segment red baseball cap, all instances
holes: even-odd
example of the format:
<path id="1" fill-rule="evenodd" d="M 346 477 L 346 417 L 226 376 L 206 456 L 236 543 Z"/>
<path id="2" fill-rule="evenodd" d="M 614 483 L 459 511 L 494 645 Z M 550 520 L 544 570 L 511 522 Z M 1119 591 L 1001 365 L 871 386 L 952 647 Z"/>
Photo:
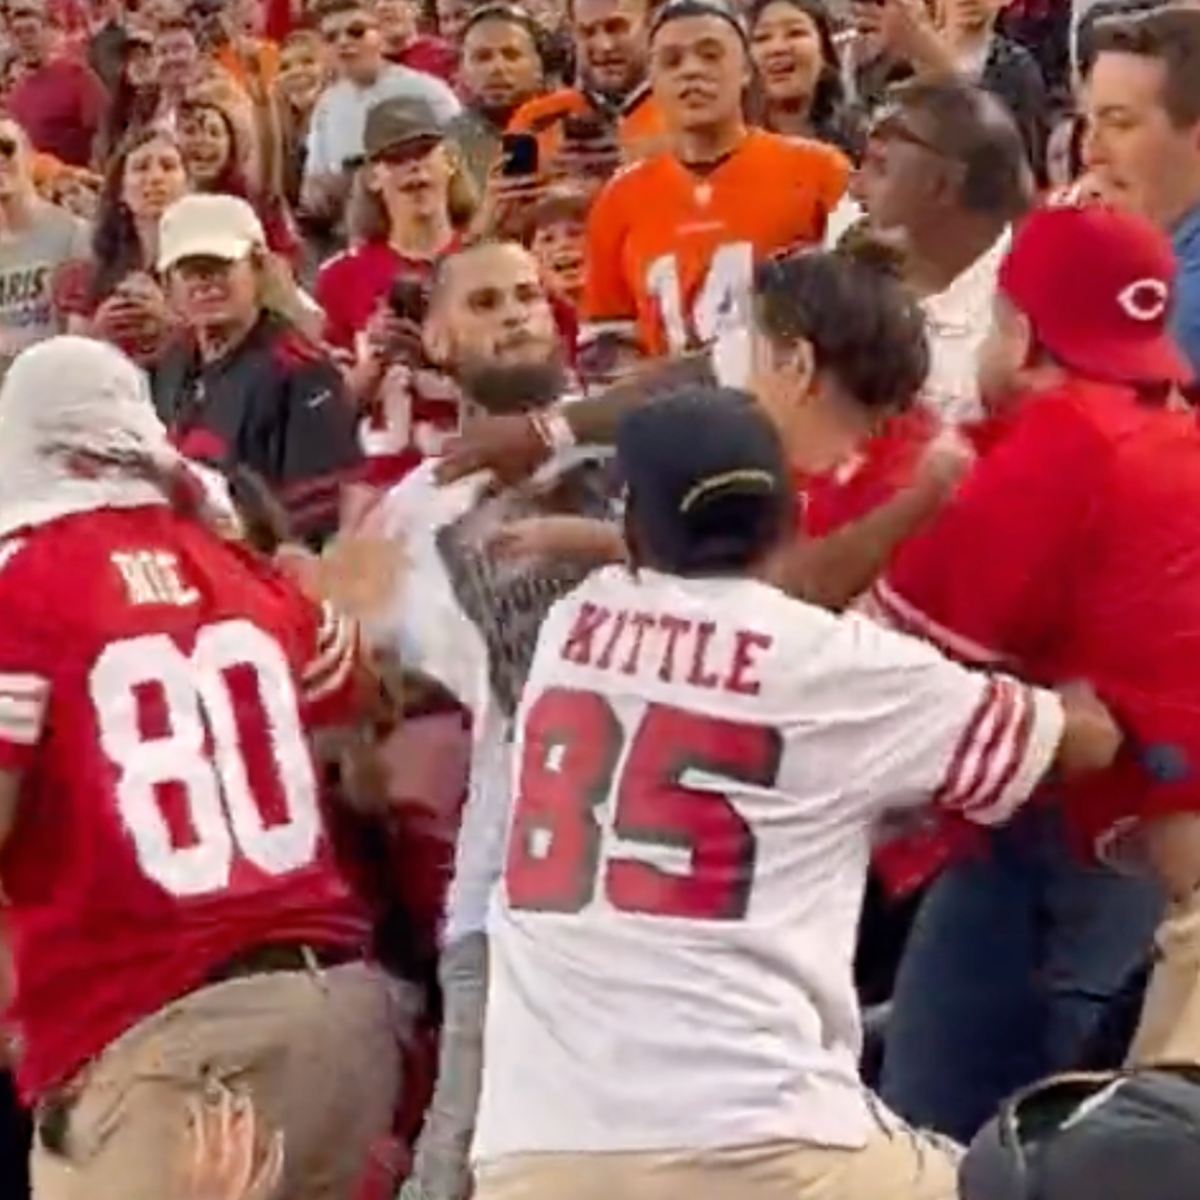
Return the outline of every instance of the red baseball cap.
<path id="1" fill-rule="evenodd" d="M 1123 383 L 1188 383 L 1196 374 L 1168 331 L 1177 268 L 1171 243 L 1161 231 L 1143 218 L 1099 205 L 1044 208 L 1034 211 L 1016 229 L 1011 248 L 999 268 L 998 289 L 1029 319 L 1039 342 L 1066 366 L 1096 380 Z"/>

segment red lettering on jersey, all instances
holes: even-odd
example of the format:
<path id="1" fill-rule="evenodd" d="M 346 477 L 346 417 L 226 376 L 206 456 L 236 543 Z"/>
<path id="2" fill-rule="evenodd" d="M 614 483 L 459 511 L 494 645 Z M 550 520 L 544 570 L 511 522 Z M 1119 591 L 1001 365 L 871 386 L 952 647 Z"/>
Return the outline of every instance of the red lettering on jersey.
<path id="1" fill-rule="evenodd" d="M 675 654 L 680 636 L 690 629 L 691 623 L 685 619 L 664 613 L 658 620 L 658 626 L 665 634 L 663 653 L 658 672 L 661 681 L 670 682 L 674 680 L 676 671 Z"/>
<path id="2" fill-rule="evenodd" d="M 711 642 L 716 630 L 716 625 L 712 622 L 702 622 L 694 627 L 694 639 L 690 669 L 686 681 L 693 686 L 712 690 L 720 684 L 720 676 L 709 667 L 707 658 Z"/>
<path id="3" fill-rule="evenodd" d="M 607 670 L 611 667 L 617 646 L 627 626 L 629 615 L 627 611 L 622 610 L 616 614 L 615 622 L 604 647 L 594 665 L 598 668 Z"/>
<path id="4" fill-rule="evenodd" d="M 621 670 L 627 675 L 636 674 L 640 665 L 640 659 L 647 631 L 654 628 L 657 622 L 654 615 L 642 612 L 634 612 L 629 615 L 629 623 L 632 627 L 632 635 L 630 648 Z"/>
<path id="5" fill-rule="evenodd" d="M 648 705 L 635 729 L 626 733 L 610 701 L 599 693 L 552 687 L 538 695 L 526 708 L 519 736 L 519 775 L 504 873 L 509 905 L 517 909 L 578 914 L 601 896 L 616 909 L 645 916 L 710 921 L 738 921 L 745 917 L 751 901 L 757 853 L 755 833 L 732 799 L 741 789 L 774 787 L 782 753 L 782 735 L 772 726 L 740 723 L 658 704 Z M 727 780 L 728 794 L 688 785 L 691 771 Z M 646 849 L 687 852 L 672 866 L 646 860 Z M 605 849 L 604 826 L 611 825 L 612 843 Z"/>
<path id="6" fill-rule="evenodd" d="M 761 681 L 750 673 L 757 665 L 757 659 L 760 653 L 769 650 L 773 644 L 773 639 L 770 635 L 739 629 L 735 635 L 735 644 L 732 663 L 723 685 L 724 689 L 746 695 L 757 695 L 761 689 Z"/>
<path id="7" fill-rule="evenodd" d="M 585 602 L 577 611 L 574 623 L 569 632 L 560 652 L 562 659 L 581 665 L 590 665 L 593 658 L 594 642 L 598 633 L 611 618 L 613 613 L 590 602 Z"/>

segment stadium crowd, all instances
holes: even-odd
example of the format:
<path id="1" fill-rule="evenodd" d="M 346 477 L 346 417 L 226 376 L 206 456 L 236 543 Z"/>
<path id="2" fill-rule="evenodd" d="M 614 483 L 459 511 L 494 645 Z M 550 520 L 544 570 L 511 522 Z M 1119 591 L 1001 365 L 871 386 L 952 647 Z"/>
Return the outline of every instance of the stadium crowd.
<path id="1" fill-rule="evenodd" d="M 0 1200 L 1127 1200 L 1193 1200 L 1200 1177 L 1200 575 L 1200 6 L 1129 0 L 0 0 Z"/>

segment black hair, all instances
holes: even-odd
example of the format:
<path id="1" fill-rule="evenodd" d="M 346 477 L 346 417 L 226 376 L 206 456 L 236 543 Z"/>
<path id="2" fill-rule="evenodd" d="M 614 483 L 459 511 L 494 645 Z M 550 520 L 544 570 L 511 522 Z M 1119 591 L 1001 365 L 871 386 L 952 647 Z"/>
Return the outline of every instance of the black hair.
<path id="1" fill-rule="evenodd" d="M 1023 138 L 1011 114 L 1000 101 L 983 89 L 959 79 L 914 79 L 895 85 L 888 94 L 893 103 L 905 113 L 920 114 L 924 119 L 920 132 L 943 157 L 962 166 L 959 199 L 963 209 L 1012 222 L 1030 209 L 1035 195 L 1034 178 Z"/>
<path id="2" fill-rule="evenodd" d="M 133 131 L 116 149 L 107 162 L 103 182 L 100 190 L 91 246 L 94 267 L 87 294 L 87 307 L 90 312 L 110 295 L 119 283 L 132 272 L 144 270 L 154 273 L 157 264 L 145 261 L 133 217 L 122 199 L 127 161 L 134 152 L 156 141 L 164 141 L 179 150 L 178 140 L 161 125 L 147 125 Z"/>
<path id="3" fill-rule="evenodd" d="M 630 492 L 623 515 L 623 534 L 631 567 L 659 568 L 680 577 L 708 577 L 741 575 L 763 561 L 786 540 L 793 536 L 796 526 L 796 497 L 749 495 L 722 497 L 700 521 L 693 523 L 694 539 L 685 546 L 657 547 L 640 530 L 637 495 Z"/>
<path id="4" fill-rule="evenodd" d="M 243 465 L 236 465 L 224 472 L 229 488 L 230 496 L 242 528 L 245 541 L 262 553 L 273 554 L 283 543 L 294 540 L 286 510 L 261 476 Z"/>
<path id="5" fill-rule="evenodd" d="M 759 330 L 777 346 L 784 347 L 804 340 L 812 349 L 816 370 L 832 374 L 855 402 L 867 409 L 897 411 L 909 407 L 924 384 L 931 363 L 924 314 L 914 294 L 898 279 L 899 259 L 896 252 L 871 240 L 850 243 L 833 251 L 803 250 L 768 259 L 757 267 L 754 283 L 755 313 Z"/>
<path id="6" fill-rule="evenodd" d="M 1082 16 L 1073 32 L 1072 49 L 1074 62 L 1079 75 L 1084 78 L 1089 74 L 1099 50 L 1097 43 L 1097 29 L 1100 24 L 1113 20 L 1120 21 L 1127 20 L 1152 11 L 1160 7 L 1160 0 L 1098 0 Z"/>
<path id="7" fill-rule="evenodd" d="M 852 117 L 846 98 L 839 53 L 834 38 L 834 20 L 826 0 L 752 0 L 743 11 L 752 43 L 755 28 L 766 9 L 777 2 L 786 3 L 810 18 L 816 29 L 822 67 L 814 89 L 809 116 L 809 122 L 814 135 L 821 140 L 829 142 L 856 158 L 860 156 L 863 146 L 862 127 Z M 760 95 L 757 100 L 765 108 L 765 98 Z"/>
<path id="8" fill-rule="evenodd" d="M 1086 44 L 1081 32 L 1080 49 L 1089 72 L 1099 55 L 1106 52 L 1133 55 L 1159 63 L 1162 68 L 1161 104 L 1173 125 L 1179 129 L 1189 128 L 1200 122 L 1200 10 L 1176 5 L 1167 5 L 1099 18 L 1089 28 Z"/>

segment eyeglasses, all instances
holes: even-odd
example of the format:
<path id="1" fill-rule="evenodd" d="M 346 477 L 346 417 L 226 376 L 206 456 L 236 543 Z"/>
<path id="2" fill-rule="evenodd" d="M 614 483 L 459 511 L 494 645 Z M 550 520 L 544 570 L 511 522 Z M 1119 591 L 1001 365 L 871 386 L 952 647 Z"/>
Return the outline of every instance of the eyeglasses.
<path id="1" fill-rule="evenodd" d="M 326 41 L 335 44 L 343 39 L 356 42 L 364 39 L 370 31 L 371 26 L 364 22 L 354 22 L 341 26 L 331 27 L 323 31 Z"/>

